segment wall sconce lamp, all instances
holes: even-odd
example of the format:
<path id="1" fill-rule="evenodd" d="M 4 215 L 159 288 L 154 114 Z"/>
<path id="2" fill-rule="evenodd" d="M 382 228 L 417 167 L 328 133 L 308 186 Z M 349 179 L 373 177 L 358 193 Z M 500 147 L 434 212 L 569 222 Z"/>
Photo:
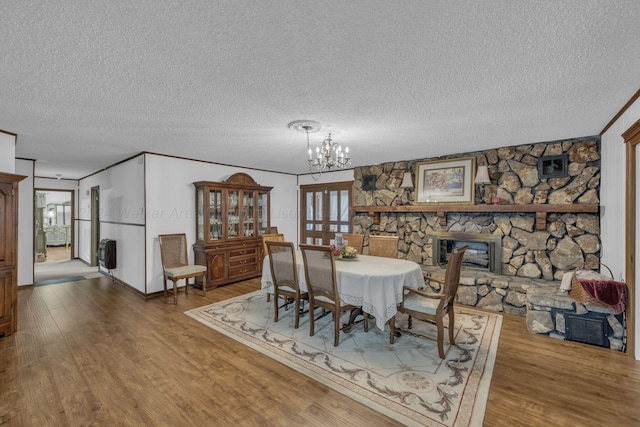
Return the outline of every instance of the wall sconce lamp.
<path id="1" fill-rule="evenodd" d="M 479 165 L 477 168 L 477 172 L 474 183 L 479 186 L 480 196 L 480 204 L 485 204 L 484 196 L 485 194 L 485 187 L 484 189 L 485 184 L 490 184 L 491 182 L 488 172 L 488 165 Z"/>
<path id="2" fill-rule="evenodd" d="M 411 190 L 413 190 L 414 186 L 411 172 L 409 171 L 405 171 L 403 177 L 400 187 L 406 190 L 408 194 L 408 199 L 410 202 L 411 198 Z"/>

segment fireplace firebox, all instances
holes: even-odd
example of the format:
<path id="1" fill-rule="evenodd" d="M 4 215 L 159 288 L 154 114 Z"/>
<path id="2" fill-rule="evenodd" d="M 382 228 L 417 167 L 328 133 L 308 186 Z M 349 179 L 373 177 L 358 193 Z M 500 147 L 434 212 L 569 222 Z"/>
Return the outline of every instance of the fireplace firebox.
<path id="1" fill-rule="evenodd" d="M 501 236 L 481 233 L 453 232 L 445 232 L 439 231 L 432 234 L 433 252 L 433 266 L 445 266 L 451 253 L 456 248 L 467 244 L 468 248 L 463 259 L 463 267 L 471 268 L 491 272 L 497 274 L 501 274 L 502 270 L 501 266 L 502 258 Z"/>

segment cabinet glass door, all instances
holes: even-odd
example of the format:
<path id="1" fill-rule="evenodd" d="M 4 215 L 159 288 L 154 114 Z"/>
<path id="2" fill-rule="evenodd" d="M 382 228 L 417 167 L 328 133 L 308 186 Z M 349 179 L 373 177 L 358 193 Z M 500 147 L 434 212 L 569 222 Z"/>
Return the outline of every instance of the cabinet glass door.
<path id="1" fill-rule="evenodd" d="M 222 239 L 222 192 L 219 190 L 211 190 L 209 193 L 209 216 L 210 229 L 209 240 L 217 240 Z"/>
<path id="2" fill-rule="evenodd" d="M 253 237 L 254 233 L 255 224 L 254 223 L 254 214 L 255 210 L 254 205 L 254 192 L 243 192 L 243 231 L 245 237 Z"/>
<path id="3" fill-rule="evenodd" d="M 228 225 L 227 236 L 229 239 L 238 238 L 240 235 L 240 233 L 239 191 L 228 191 L 227 206 L 227 215 Z"/>
<path id="4" fill-rule="evenodd" d="M 258 195 L 257 218 L 257 227 L 258 235 L 268 234 L 268 216 L 267 193 L 259 192 Z"/>
<path id="5" fill-rule="evenodd" d="M 202 188 L 197 189 L 197 200 L 196 205 L 197 213 L 197 240 L 201 241 L 204 240 L 204 192 Z"/>

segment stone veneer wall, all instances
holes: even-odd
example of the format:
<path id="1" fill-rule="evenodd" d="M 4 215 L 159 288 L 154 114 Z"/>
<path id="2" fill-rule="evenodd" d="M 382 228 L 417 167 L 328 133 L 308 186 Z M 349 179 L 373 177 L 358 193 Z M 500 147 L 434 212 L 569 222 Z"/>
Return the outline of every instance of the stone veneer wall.
<path id="1" fill-rule="evenodd" d="M 365 234 L 365 247 L 368 242 L 368 234 L 391 234 L 400 236 L 399 256 L 430 267 L 432 263 L 432 243 L 430 237 L 435 230 L 458 231 L 498 234 L 502 236 L 503 256 L 503 274 L 535 279 L 560 280 L 564 272 L 573 270 L 578 266 L 598 271 L 600 255 L 600 214 L 573 213 L 559 214 L 550 213 L 547 217 L 547 227 L 545 231 L 534 230 L 535 213 L 447 213 L 447 226 L 441 227 L 435 213 L 381 213 L 379 224 L 373 224 L 373 218 L 365 213 L 355 215 L 353 232 Z M 484 188 L 487 201 L 495 194 L 505 203 L 514 204 L 546 203 L 551 204 L 599 203 L 600 171 L 600 137 L 595 136 L 552 142 L 511 146 L 479 152 L 464 153 L 436 158 L 406 161 L 354 168 L 354 206 L 386 206 L 398 204 L 412 204 L 407 193 L 400 186 L 404 171 L 410 169 L 415 174 L 415 165 L 422 161 L 475 157 L 477 164 L 487 164 L 492 183 Z M 538 174 L 538 159 L 543 156 L 561 155 L 568 154 L 568 177 L 539 179 Z M 362 175 L 376 175 L 375 191 L 362 191 Z"/>

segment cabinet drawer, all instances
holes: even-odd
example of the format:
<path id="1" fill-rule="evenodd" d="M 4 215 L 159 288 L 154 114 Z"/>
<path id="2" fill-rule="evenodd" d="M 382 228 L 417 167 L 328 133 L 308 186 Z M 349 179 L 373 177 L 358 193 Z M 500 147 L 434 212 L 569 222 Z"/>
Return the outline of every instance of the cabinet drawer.
<path id="1" fill-rule="evenodd" d="M 257 262 L 257 256 L 253 255 L 254 256 L 244 257 L 240 257 L 230 258 L 229 263 L 230 268 L 240 267 L 253 265 L 258 263 Z"/>
<path id="2" fill-rule="evenodd" d="M 250 247 L 245 247 L 231 248 L 230 251 L 230 258 L 241 257 L 243 257 L 253 255 L 257 256 L 257 252 L 258 250 L 257 246 L 248 246 Z"/>
<path id="3" fill-rule="evenodd" d="M 258 272 L 256 263 L 253 264 L 243 265 L 235 267 L 230 267 L 229 271 L 230 280 L 231 279 L 244 276 L 255 276 Z"/>

